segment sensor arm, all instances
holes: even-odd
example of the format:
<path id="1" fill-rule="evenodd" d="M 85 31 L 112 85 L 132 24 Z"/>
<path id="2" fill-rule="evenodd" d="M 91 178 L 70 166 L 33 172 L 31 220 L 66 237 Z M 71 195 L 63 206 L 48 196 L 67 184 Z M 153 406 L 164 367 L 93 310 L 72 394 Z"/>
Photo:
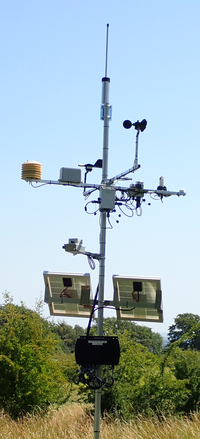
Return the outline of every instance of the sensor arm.
<path id="1" fill-rule="evenodd" d="M 178 191 L 157 190 L 147 189 L 140 189 L 140 194 L 141 192 L 144 194 L 156 194 L 163 197 L 168 197 L 173 195 L 180 196 L 185 196 L 186 194 L 184 190 L 182 189 Z M 136 188 L 121 188 L 117 187 L 114 189 L 118 190 L 122 190 L 127 193 L 131 196 L 135 196 L 138 192 L 138 189 Z"/>
<path id="2" fill-rule="evenodd" d="M 100 189 L 102 185 L 100 184 L 91 184 L 64 182 L 63 182 L 59 180 L 55 181 L 51 180 L 44 180 L 32 179 L 26 178 L 25 181 L 31 183 L 37 183 L 39 188 L 41 184 L 42 185 L 52 185 L 50 184 L 57 185 L 68 186 L 84 188 L 93 189 L 93 191 L 97 190 L 101 190 Z M 186 194 L 184 190 L 184 189 L 175 192 L 173 191 L 160 190 L 146 189 L 142 189 L 143 193 L 155 194 L 165 196 L 177 195 L 178 196 L 185 196 Z M 120 186 L 115 186 L 115 191 L 120 190 L 118 191 L 126 192 L 130 195 L 134 195 L 139 192 L 137 188 L 124 187 Z M 134 172 L 135 168 L 133 167 L 129 169 L 129 170 L 122 173 L 111 179 L 106 182 L 107 184 L 111 185 L 113 181 L 117 180 L 131 172 Z M 139 164 L 138 167 L 140 166 Z"/>
<path id="3" fill-rule="evenodd" d="M 135 156 L 134 165 L 135 167 L 138 166 L 138 143 L 140 130 L 138 130 L 136 136 L 136 141 Z"/>
<path id="4" fill-rule="evenodd" d="M 124 177 L 130 173 L 134 172 L 141 167 L 139 166 L 141 165 L 136 164 L 134 160 L 134 166 L 126 171 L 123 172 L 108 180 L 107 181 L 106 183 L 110 185 L 116 181 L 119 180 Z"/>

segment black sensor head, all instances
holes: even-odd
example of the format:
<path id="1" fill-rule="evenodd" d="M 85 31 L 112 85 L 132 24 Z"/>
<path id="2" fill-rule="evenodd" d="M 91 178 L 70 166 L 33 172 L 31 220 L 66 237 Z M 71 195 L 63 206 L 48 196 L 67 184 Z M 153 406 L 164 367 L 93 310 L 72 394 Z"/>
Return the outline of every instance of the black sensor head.
<path id="1" fill-rule="evenodd" d="M 133 124 L 132 124 L 130 120 L 125 120 L 123 123 L 123 127 L 127 129 L 131 128 Z"/>
<path id="2" fill-rule="evenodd" d="M 129 120 L 125 120 L 123 123 L 124 128 L 128 129 L 132 127 L 133 125 L 137 131 L 139 131 L 143 132 L 145 129 L 147 125 L 147 123 L 146 119 L 143 119 L 140 123 L 139 120 L 137 122 L 133 123 Z"/>

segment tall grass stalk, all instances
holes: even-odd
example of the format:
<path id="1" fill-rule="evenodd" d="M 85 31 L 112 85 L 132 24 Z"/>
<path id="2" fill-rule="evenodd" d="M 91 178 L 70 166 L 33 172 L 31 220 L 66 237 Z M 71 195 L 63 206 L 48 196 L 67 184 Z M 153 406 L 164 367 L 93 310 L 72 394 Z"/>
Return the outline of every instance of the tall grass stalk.
<path id="1" fill-rule="evenodd" d="M 46 416 L 37 415 L 28 417 L 15 421 L 8 416 L 2 413 L 0 417 L 0 439 L 87 439 L 93 439 L 93 417 L 87 414 L 87 411 L 83 405 L 77 404 L 68 404 L 58 410 L 51 410 Z M 135 420 L 127 423 L 118 420 L 114 420 L 108 416 L 101 421 L 101 439 L 193 439 L 200 439 L 200 415 L 194 414 L 187 418 L 178 419 L 174 418 L 167 418 L 162 420 L 162 423 L 155 418 L 149 420 L 139 417 Z"/>

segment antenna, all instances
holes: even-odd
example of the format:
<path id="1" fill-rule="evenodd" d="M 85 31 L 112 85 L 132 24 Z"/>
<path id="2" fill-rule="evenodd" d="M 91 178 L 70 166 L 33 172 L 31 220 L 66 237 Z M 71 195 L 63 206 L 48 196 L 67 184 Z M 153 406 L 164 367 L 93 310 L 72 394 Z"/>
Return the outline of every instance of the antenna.
<path id="1" fill-rule="evenodd" d="M 107 68 L 108 54 L 108 36 L 109 24 L 107 24 L 107 28 L 106 43 L 106 51 L 105 66 L 105 77 L 107 77 Z"/>
<path id="2" fill-rule="evenodd" d="M 109 132 L 109 123 L 111 119 L 112 113 L 112 107 L 109 103 L 109 94 L 110 78 L 107 77 L 107 72 L 108 50 L 108 34 L 109 24 L 107 24 L 106 48 L 105 74 L 105 77 L 102 78 L 102 97 L 101 112 L 100 119 L 104 122 L 103 129 L 103 157 L 102 178 L 102 183 L 106 183 L 107 182 L 108 174 L 108 154 Z"/>

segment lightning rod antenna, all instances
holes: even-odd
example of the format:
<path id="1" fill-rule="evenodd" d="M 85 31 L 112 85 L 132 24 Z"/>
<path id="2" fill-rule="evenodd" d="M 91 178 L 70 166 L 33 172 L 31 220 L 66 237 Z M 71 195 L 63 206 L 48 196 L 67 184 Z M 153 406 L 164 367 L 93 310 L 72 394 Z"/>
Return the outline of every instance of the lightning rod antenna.
<path id="1" fill-rule="evenodd" d="M 106 43 L 106 52 L 105 67 L 105 77 L 107 77 L 107 68 L 108 54 L 108 36 L 109 24 L 107 24 L 107 28 Z"/>

